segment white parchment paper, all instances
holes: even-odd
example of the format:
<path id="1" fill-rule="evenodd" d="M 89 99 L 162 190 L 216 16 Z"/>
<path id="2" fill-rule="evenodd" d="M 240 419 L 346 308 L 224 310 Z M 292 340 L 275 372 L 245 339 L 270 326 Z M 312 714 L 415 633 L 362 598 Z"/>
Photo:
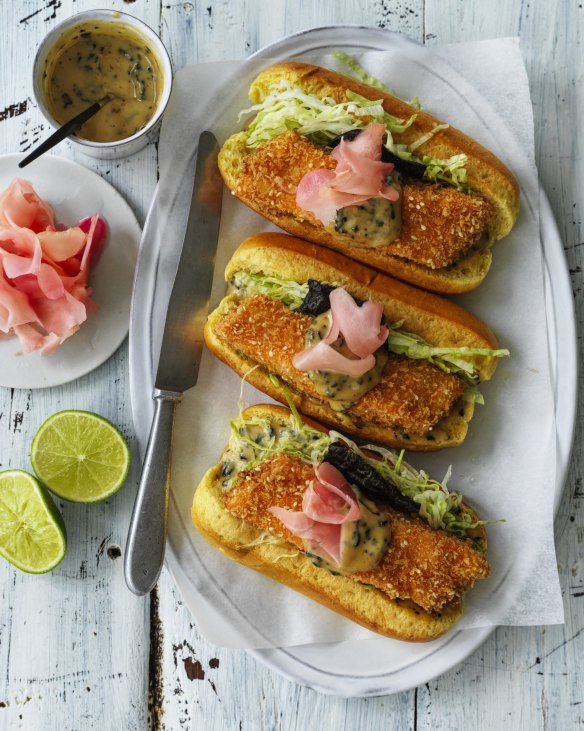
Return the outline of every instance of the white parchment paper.
<path id="1" fill-rule="evenodd" d="M 453 464 L 452 488 L 461 490 L 483 518 L 505 520 L 488 527 L 491 578 L 479 582 L 468 595 L 460 628 L 506 624 L 525 625 L 563 622 L 563 611 L 553 542 L 553 504 L 556 473 L 554 407 L 549 368 L 538 206 L 538 185 L 533 153 L 533 124 L 527 79 L 516 38 L 456 45 L 429 50 L 405 41 L 396 42 L 395 51 L 362 54 L 360 64 L 406 99 L 418 94 L 424 108 L 468 133 L 493 150 L 514 172 L 521 186 L 522 211 L 512 234 L 496 245 L 491 273 L 478 290 L 458 300 L 490 325 L 513 355 L 501 361 L 493 381 L 482 387 L 487 405 L 477 406 L 466 442 L 455 450 L 427 456 L 409 455 L 412 463 L 439 477 Z M 178 410 L 175 429 L 168 560 L 202 631 L 215 644 L 237 647 L 269 647 L 373 637 L 371 633 L 281 585 L 224 558 L 198 535 L 189 518 L 194 489 L 207 468 L 215 463 L 228 439 L 229 421 L 236 413 L 241 380 L 205 351 L 197 387 L 188 392 Z M 182 69 L 176 76 L 171 103 L 164 120 L 160 144 L 161 180 L 149 227 L 157 232 L 160 255 L 152 294 L 156 316 L 151 323 L 154 353 L 158 353 L 165 310 L 179 254 L 173 242 L 182 241 L 198 132 L 211 128 L 221 141 L 238 129 L 237 112 L 248 105 L 247 89 L 252 78 L 269 62 L 247 63 L 243 72 L 239 63 L 209 64 Z M 212 298 L 212 306 L 224 295 L 223 269 L 232 252 L 247 235 L 274 228 L 226 192 Z M 246 405 L 269 400 L 253 389 L 245 387 Z M 332 67 L 337 63 L 324 55 L 313 62 Z"/>

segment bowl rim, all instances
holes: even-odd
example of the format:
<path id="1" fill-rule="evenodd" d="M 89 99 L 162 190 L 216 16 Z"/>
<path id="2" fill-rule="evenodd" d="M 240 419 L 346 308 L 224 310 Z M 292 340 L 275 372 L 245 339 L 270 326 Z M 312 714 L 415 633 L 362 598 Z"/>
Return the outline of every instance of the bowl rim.
<path id="1" fill-rule="evenodd" d="M 163 92 L 154 114 L 147 125 L 132 135 L 118 140 L 101 142 L 84 139 L 71 135 L 67 138 L 78 145 L 99 150 L 114 150 L 118 147 L 129 145 L 147 135 L 160 121 L 169 102 L 173 84 L 173 68 L 169 52 L 159 35 L 145 22 L 139 18 L 124 12 L 105 8 L 98 8 L 80 12 L 67 18 L 53 27 L 45 36 L 37 48 L 33 64 L 33 91 L 37 105 L 51 126 L 57 129 L 61 126 L 50 113 L 44 100 L 41 83 L 42 67 L 50 49 L 54 47 L 64 32 L 80 24 L 91 20 L 120 23 L 125 23 L 135 29 L 138 33 L 142 32 L 153 43 L 155 52 L 159 58 L 163 77 Z"/>

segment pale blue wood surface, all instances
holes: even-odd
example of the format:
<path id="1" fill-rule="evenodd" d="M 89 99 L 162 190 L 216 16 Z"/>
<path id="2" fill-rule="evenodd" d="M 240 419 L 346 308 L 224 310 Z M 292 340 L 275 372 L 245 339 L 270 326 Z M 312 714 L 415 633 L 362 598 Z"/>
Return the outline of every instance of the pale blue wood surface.
<path id="1" fill-rule="evenodd" d="M 556 524 L 558 560 L 566 611 L 566 626 L 542 628 L 501 628 L 460 667 L 422 687 L 398 695 L 366 700 L 348 700 L 324 696 L 283 679 L 242 652 L 217 649 L 201 638 L 166 572 L 161 578 L 155 603 L 133 597 L 124 586 L 122 561 L 108 558 L 107 547 L 124 544 L 137 478 L 135 468 L 123 490 L 113 499 L 94 507 L 62 504 L 69 532 L 69 551 L 62 565 L 49 576 L 28 577 L 3 562 L 0 566 L 0 729 L 144 729 L 148 727 L 148 682 L 158 705 L 150 715 L 155 727 L 169 729 L 434 729 L 576 729 L 584 724 L 584 578 L 584 531 L 582 473 L 582 428 L 578 426 L 571 470 Z M 30 78 L 34 49 L 51 26 L 78 11 L 106 6 L 135 14 L 161 33 L 177 68 L 195 62 L 241 58 L 284 35 L 312 26 L 351 23 L 397 30 L 429 45 L 519 34 L 530 81 L 535 121 L 536 153 L 541 179 L 557 218 L 570 267 L 581 340 L 583 311 L 583 189 L 581 120 L 583 109 L 583 8 L 577 3 L 546 4 L 515 0 L 415 0 L 410 3 L 386 0 L 299 2 L 247 0 L 208 0 L 204 2 L 105 2 L 98 0 L 4 0 L 0 5 L 3 42 L 0 48 L 0 153 L 26 151 L 49 131 L 33 102 Z M 129 403 L 127 344 L 104 365 L 73 384 L 45 391 L 0 391 L 0 468 L 28 468 L 28 447 L 37 428 L 48 415 L 62 408 L 87 408 L 116 422 L 134 444 Z M 143 222 L 157 178 L 156 149 L 152 146 L 132 158 L 106 163 L 78 157 L 121 191 Z M 78 154 L 65 142 L 56 152 L 74 159 Z"/>

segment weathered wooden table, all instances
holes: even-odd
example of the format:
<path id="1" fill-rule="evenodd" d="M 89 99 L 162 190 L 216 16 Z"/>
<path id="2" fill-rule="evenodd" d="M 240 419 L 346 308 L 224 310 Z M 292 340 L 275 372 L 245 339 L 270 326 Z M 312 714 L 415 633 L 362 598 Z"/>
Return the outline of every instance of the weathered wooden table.
<path id="1" fill-rule="evenodd" d="M 90 375 L 68 385 L 41 391 L 0 389 L 0 468 L 29 468 L 28 451 L 32 435 L 47 416 L 64 407 L 96 411 L 118 424 L 133 445 L 134 468 L 124 489 L 114 498 L 96 506 L 62 504 L 69 535 L 69 550 L 63 563 L 51 575 L 28 576 L 1 562 L 0 643 L 0 729 L 147 729 L 272 729 L 353 728 L 382 729 L 570 729 L 584 725 L 584 537 L 581 424 L 577 426 L 572 464 L 556 523 L 557 553 L 566 612 L 565 626 L 499 629 L 459 667 L 431 683 L 397 695 L 354 701 L 324 696 L 279 677 L 244 652 L 218 649 L 202 639 L 166 572 L 149 600 L 136 598 L 125 587 L 121 558 L 139 473 L 129 405 L 127 345 Z M 193 2 L 135 0 L 3 0 L 0 4 L 0 26 L 4 32 L 0 52 L 0 153 L 27 151 L 50 131 L 32 99 L 31 68 L 35 49 L 48 30 L 73 13 L 104 5 L 136 15 L 160 32 L 177 68 L 198 62 L 240 58 L 289 33 L 314 26 L 352 23 L 399 31 L 422 43 L 436 44 L 519 35 L 530 82 L 535 121 L 536 161 L 558 222 L 570 268 L 579 330 L 582 337 L 584 228 L 581 221 L 584 189 L 583 144 L 579 116 L 584 106 L 583 5 L 577 2 L 536 3 L 525 0 L 382 0 L 299 2 L 244 0 Z M 157 149 L 154 144 L 135 156 L 112 162 L 79 160 L 97 171 L 126 197 L 143 223 L 157 179 Z M 59 147 L 57 153 L 74 159 L 78 155 L 68 142 Z"/>

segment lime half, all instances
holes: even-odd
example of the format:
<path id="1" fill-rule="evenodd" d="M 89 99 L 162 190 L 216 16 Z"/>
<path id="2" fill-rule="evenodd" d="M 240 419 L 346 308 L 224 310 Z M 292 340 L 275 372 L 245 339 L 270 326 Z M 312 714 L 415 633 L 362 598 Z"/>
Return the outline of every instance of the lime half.
<path id="1" fill-rule="evenodd" d="M 66 549 L 66 534 L 64 522 L 51 497 L 32 475 L 20 470 L 9 470 L 0 473 L 0 554 L 18 568 L 28 573 L 45 573 L 56 567 L 63 559 Z"/>
<path id="2" fill-rule="evenodd" d="M 30 458 L 34 471 L 43 485 L 60 497 L 73 502 L 86 503 L 98 502 L 114 494 L 124 483 L 129 469 L 130 455 L 128 445 L 119 431 L 107 420 L 91 412 L 69 410 L 56 413 L 44 422 L 33 439 Z"/>

